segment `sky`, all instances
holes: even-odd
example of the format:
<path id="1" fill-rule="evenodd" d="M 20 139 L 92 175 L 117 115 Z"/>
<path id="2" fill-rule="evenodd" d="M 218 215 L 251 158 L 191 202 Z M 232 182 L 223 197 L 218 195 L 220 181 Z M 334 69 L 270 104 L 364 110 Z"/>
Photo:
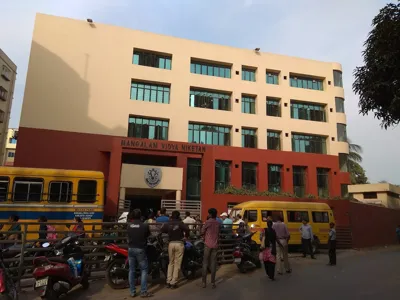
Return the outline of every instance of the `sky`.
<path id="1" fill-rule="evenodd" d="M 37 12 L 78 19 L 92 18 L 96 22 L 103 23 L 217 44 L 250 49 L 260 47 L 261 51 L 331 62 L 342 63 L 345 94 L 345 106 L 347 117 L 347 132 L 352 141 L 363 147 L 363 165 L 371 182 L 384 180 L 400 185 L 400 161 L 398 157 L 400 146 L 400 126 L 386 130 L 381 129 L 379 121 L 370 116 L 359 115 L 358 98 L 352 91 L 353 78 L 352 73 L 356 66 L 362 65 L 362 56 L 363 44 L 371 28 L 371 20 L 388 1 L 380 0 L 278 0 L 94 0 L 14 0 L 1 3 L 0 48 L 17 64 L 18 72 L 10 123 L 10 127 L 18 127 L 23 97 L 35 16 Z"/>

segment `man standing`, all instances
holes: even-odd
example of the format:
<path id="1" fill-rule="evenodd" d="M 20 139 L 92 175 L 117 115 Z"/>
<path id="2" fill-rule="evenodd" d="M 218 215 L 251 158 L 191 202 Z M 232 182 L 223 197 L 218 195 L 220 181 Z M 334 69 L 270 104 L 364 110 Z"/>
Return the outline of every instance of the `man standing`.
<path id="1" fill-rule="evenodd" d="M 189 211 L 188 211 L 185 213 L 186 217 L 183 221 L 183 223 L 188 225 L 189 229 L 192 230 L 194 229 L 194 225 L 190 225 L 196 223 L 196 220 L 195 219 L 191 217 L 191 215 Z"/>
<path id="2" fill-rule="evenodd" d="M 130 293 L 131 297 L 136 297 L 135 276 L 136 262 L 138 263 L 141 270 L 141 290 L 140 295 L 144 298 L 154 296 L 147 291 L 147 283 L 148 263 L 146 254 L 145 249 L 150 232 L 148 224 L 144 224 L 141 220 L 141 211 L 138 209 L 134 209 L 130 214 L 131 216 L 127 219 L 132 220 L 132 223 L 128 225 L 128 240 L 129 270 L 129 279 Z"/>
<path id="3" fill-rule="evenodd" d="M 336 234 L 335 225 L 332 221 L 330 224 L 329 238 L 328 242 L 329 250 L 329 265 L 331 266 L 335 266 L 336 264 Z"/>
<path id="4" fill-rule="evenodd" d="M 159 215 L 156 219 L 156 223 L 167 223 L 169 221 L 169 217 L 166 214 L 166 208 L 161 208 L 160 213 L 160 217 Z"/>
<path id="5" fill-rule="evenodd" d="M 168 251 L 169 259 L 168 271 L 167 280 L 167 288 L 173 289 L 177 288 L 177 284 L 182 262 L 184 251 L 184 243 L 183 241 L 184 237 L 189 237 L 190 232 L 188 226 L 180 220 L 180 215 L 179 211 L 173 211 L 171 216 L 171 220 L 166 224 L 162 228 L 162 232 L 168 233 L 169 239 Z"/>
<path id="6" fill-rule="evenodd" d="M 273 224 L 272 228 L 275 230 L 277 238 L 277 270 L 278 274 L 283 274 L 283 265 L 284 265 L 286 272 L 287 273 L 291 273 L 291 270 L 288 257 L 288 242 L 290 238 L 290 234 L 287 227 L 285 223 L 283 223 L 283 219 L 281 215 L 277 217 L 277 222 L 273 223 Z M 282 264 L 282 259 L 284 263 Z"/>
<path id="7" fill-rule="evenodd" d="M 211 280 L 212 288 L 216 288 L 215 280 L 217 263 L 218 243 L 220 231 L 220 224 L 217 220 L 217 210 L 214 208 L 210 208 L 208 211 L 209 215 L 209 219 L 205 223 L 201 231 L 202 235 L 204 235 L 205 245 L 202 270 L 202 287 L 205 288 L 207 280 L 208 266 L 211 270 Z"/>
<path id="8" fill-rule="evenodd" d="M 223 233 L 231 238 L 233 222 L 229 217 L 227 213 L 225 212 L 223 212 L 220 216 L 222 220 L 223 224 Z"/>
<path id="9" fill-rule="evenodd" d="M 310 225 L 308 224 L 308 220 L 304 219 L 303 218 L 303 223 L 300 228 L 301 235 L 302 237 L 303 257 L 306 257 L 307 253 L 307 250 L 310 254 L 312 259 L 315 259 L 314 254 L 312 249 L 313 235 L 312 229 Z"/>

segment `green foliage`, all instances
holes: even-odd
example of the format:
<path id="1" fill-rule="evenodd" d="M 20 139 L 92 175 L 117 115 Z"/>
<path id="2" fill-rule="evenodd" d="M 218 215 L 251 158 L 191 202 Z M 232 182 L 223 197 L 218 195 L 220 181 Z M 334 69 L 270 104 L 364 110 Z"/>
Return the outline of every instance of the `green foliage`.
<path id="1" fill-rule="evenodd" d="M 353 161 L 349 161 L 349 170 L 351 182 L 351 184 L 365 184 L 369 183 L 368 180 L 367 175 L 366 177 L 365 171 L 362 166 L 358 163 Z"/>
<path id="2" fill-rule="evenodd" d="M 364 65 L 355 69 L 354 72 L 355 80 L 353 84 L 353 91 L 359 95 L 359 103 L 360 113 L 365 115 L 373 111 L 375 118 L 381 121 L 381 126 L 385 128 L 399 124 L 400 120 L 400 2 L 396 4 L 392 3 L 386 5 L 372 21 L 373 28 L 364 44 L 365 49 L 363 52 Z"/>

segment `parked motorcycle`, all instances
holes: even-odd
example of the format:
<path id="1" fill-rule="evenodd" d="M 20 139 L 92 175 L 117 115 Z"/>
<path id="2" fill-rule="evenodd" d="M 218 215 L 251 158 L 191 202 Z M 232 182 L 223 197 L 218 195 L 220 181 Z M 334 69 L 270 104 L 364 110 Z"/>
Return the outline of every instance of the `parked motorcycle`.
<path id="1" fill-rule="evenodd" d="M 204 252 L 205 244 L 202 239 L 196 239 L 193 243 L 185 240 L 185 248 L 181 268 L 182 273 L 186 279 L 192 279 L 195 277 L 197 270 L 201 269 L 202 267 Z"/>
<path id="2" fill-rule="evenodd" d="M 129 276 L 129 272 L 128 249 L 122 248 L 115 244 L 110 244 L 104 247 L 111 253 L 104 258 L 108 263 L 106 271 L 106 280 L 110 287 L 114 289 L 121 289 L 126 288 L 129 284 L 128 278 Z M 157 236 L 149 236 L 146 251 L 148 262 L 148 274 L 151 275 L 153 280 L 161 278 L 160 277 L 161 270 L 165 276 L 167 275 L 168 259 L 168 253 L 163 250 L 162 234 L 158 234 Z M 139 266 L 136 266 L 136 274 L 135 278 L 140 278 L 141 271 Z"/>
<path id="3" fill-rule="evenodd" d="M 14 280 L 12 279 L 13 275 L 10 271 L 6 266 L 3 259 L 3 253 L 5 253 L 10 250 L 6 249 L 2 249 L 4 250 L 0 250 L 0 294 L 12 300 L 18 300 L 18 294 L 16 286 Z"/>
<path id="4" fill-rule="evenodd" d="M 67 236 L 53 246 L 52 250 L 55 257 L 50 257 L 52 258 L 42 256 L 34 259 L 34 267 L 33 276 L 35 279 L 34 289 L 38 292 L 42 299 L 52 300 L 57 299 L 62 295 L 67 293 L 74 287 L 80 284 L 86 290 L 89 286 L 89 282 L 90 270 L 83 260 L 84 254 L 79 245 L 78 236 Z M 51 244 L 45 243 L 42 246 L 47 249 Z M 72 257 L 75 263 L 70 261 Z"/>
<path id="5" fill-rule="evenodd" d="M 256 233 L 255 232 L 251 233 L 248 233 L 242 236 L 243 237 L 238 236 L 239 242 L 235 249 L 233 253 L 234 259 L 234 263 L 238 266 L 240 273 L 245 273 L 249 270 L 261 267 L 261 263 L 259 259 L 259 249 L 257 243 L 252 240 L 252 236 Z"/>

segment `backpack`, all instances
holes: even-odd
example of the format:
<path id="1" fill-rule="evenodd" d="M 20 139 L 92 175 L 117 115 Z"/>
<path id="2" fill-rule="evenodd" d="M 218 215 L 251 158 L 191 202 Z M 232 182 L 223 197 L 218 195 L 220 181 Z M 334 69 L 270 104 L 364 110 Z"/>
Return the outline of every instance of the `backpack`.
<path id="1" fill-rule="evenodd" d="M 56 231 L 55 233 L 56 229 L 55 227 L 51 225 L 47 225 L 47 239 L 49 240 L 53 240 L 57 239 L 57 234 Z"/>

